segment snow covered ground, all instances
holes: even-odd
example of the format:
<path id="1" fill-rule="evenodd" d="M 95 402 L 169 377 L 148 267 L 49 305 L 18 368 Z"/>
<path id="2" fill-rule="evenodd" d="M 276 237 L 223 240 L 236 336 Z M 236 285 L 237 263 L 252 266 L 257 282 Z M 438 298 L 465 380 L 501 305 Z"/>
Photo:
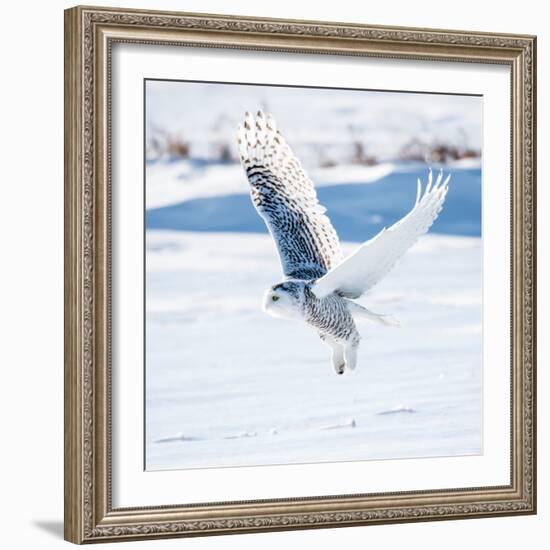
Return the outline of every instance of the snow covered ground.
<path id="1" fill-rule="evenodd" d="M 362 340 L 357 373 L 339 377 L 334 374 L 329 359 L 329 352 L 312 329 L 303 324 L 275 319 L 264 314 L 259 306 L 264 289 L 282 278 L 273 243 L 268 234 L 148 230 L 146 236 L 146 468 L 150 470 L 480 454 L 482 450 L 481 279 L 481 238 L 428 234 L 407 254 L 389 276 L 360 301 L 374 311 L 396 315 L 403 325 L 399 330 L 361 323 Z M 345 243 L 345 252 L 353 250 L 357 243 Z"/>
<path id="2" fill-rule="evenodd" d="M 148 164 L 147 169 L 146 203 L 148 209 L 157 208 L 185 201 L 204 198 L 209 198 L 234 194 L 249 194 L 248 182 L 243 176 L 243 171 L 241 165 L 236 163 L 202 163 L 191 160 L 180 160 L 171 162 L 158 162 Z M 316 187 L 333 186 L 345 182 L 349 184 L 357 183 L 364 184 L 377 181 L 395 170 L 394 164 L 384 163 L 373 166 L 352 165 L 313 169 L 309 171 L 311 177 L 315 182 Z"/>

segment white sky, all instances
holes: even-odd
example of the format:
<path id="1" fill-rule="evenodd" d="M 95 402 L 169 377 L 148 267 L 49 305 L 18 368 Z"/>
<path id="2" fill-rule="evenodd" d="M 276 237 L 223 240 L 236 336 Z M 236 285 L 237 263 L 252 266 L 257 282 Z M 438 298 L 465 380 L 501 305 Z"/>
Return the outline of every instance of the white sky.
<path id="1" fill-rule="evenodd" d="M 221 137 L 232 140 L 237 124 L 246 110 L 256 111 L 260 108 L 272 114 L 291 145 L 299 147 L 308 144 L 332 146 L 350 142 L 350 125 L 354 125 L 354 132 L 367 146 L 369 152 L 381 158 L 392 157 L 410 138 L 418 138 L 429 143 L 437 140 L 461 145 L 466 144 L 477 149 L 481 147 L 482 97 L 427 94 L 423 93 L 344 90 L 205 83 L 158 81 L 146 81 L 146 114 L 147 128 L 157 127 L 180 135 L 193 144 L 200 145 Z"/>

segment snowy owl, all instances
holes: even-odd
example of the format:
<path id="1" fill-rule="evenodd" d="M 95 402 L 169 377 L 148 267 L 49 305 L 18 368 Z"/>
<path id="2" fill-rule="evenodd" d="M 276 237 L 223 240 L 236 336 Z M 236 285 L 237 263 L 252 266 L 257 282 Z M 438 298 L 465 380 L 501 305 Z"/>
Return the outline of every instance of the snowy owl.
<path id="1" fill-rule="evenodd" d="M 246 112 L 244 123 L 238 126 L 238 146 L 240 159 L 249 182 L 252 201 L 274 239 L 281 261 L 284 280 L 268 289 L 264 295 L 263 308 L 268 314 L 279 317 L 304 321 L 316 329 L 320 337 L 332 350 L 332 364 L 337 374 L 355 370 L 360 336 L 353 319 L 363 318 L 375 323 L 390 326 L 400 326 L 392 316 L 374 313 L 353 301 L 370 289 L 386 275 L 398 260 L 430 227 L 440 212 L 448 190 L 449 175 L 444 181 L 442 171 L 433 184 L 431 170 L 424 190 L 419 179 L 415 205 L 407 215 L 389 228 L 385 228 L 344 259 L 337 234 L 326 214 L 326 210 L 318 201 L 314 186 L 283 137 L 271 115 L 265 116 L 260 110 L 255 117 Z"/>

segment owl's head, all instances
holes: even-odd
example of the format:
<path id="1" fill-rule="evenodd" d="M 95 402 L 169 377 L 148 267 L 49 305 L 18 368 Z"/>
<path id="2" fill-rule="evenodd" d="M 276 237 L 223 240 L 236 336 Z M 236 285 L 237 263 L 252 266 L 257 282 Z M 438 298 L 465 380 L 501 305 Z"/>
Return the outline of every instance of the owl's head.
<path id="1" fill-rule="evenodd" d="M 305 282 L 301 281 L 287 281 L 275 285 L 266 291 L 264 295 L 263 309 L 270 315 L 287 319 L 293 319 L 302 320 L 304 314 Z"/>

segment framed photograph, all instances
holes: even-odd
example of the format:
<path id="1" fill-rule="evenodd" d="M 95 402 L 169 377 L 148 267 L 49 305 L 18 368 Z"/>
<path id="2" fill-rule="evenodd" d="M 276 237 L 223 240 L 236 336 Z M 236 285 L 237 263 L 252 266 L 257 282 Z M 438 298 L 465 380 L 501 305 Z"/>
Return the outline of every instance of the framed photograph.
<path id="1" fill-rule="evenodd" d="M 527 36 L 101 8 L 76 7 L 65 11 L 65 538 L 80 543 L 526 514 L 536 512 L 535 415 L 535 206 L 535 37 Z"/>

